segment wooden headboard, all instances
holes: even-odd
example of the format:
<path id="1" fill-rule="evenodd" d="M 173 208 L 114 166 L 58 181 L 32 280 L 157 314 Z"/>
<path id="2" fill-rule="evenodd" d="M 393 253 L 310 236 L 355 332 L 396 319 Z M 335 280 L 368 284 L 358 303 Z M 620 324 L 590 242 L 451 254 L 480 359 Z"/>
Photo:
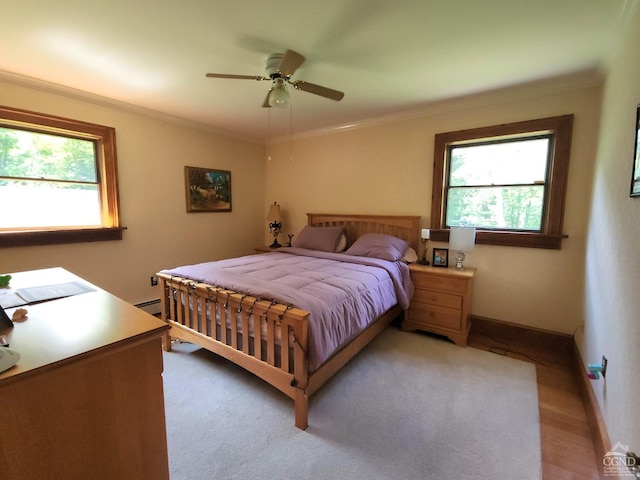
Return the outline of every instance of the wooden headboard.
<path id="1" fill-rule="evenodd" d="M 406 240 L 412 248 L 419 252 L 420 233 L 419 216 L 370 215 L 326 214 L 307 213 L 309 226 L 335 226 L 344 225 L 349 246 L 358 238 L 365 233 L 381 233 L 395 236 Z"/>

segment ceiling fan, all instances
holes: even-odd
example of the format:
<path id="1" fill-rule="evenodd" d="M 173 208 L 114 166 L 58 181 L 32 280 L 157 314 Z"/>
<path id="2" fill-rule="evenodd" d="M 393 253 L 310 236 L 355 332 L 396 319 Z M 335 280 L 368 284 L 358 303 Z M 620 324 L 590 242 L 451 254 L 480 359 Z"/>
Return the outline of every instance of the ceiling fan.
<path id="1" fill-rule="evenodd" d="M 272 85 L 263 103 L 262 107 L 287 107 L 290 103 L 290 98 L 286 86 L 287 83 L 293 86 L 295 89 L 315 94 L 332 100 L 339 101 L 344 97 L 344 93 L 336 90 L 300 80 L 292 81 L 291 77 L 302 64 L 306 60 L 304 56 L 292 50 L 286 50 L 285 54 L 280 53 L 276 53 L 269 56 L 266 61 L 266 69 L 267 77 L 260 76 L 225 74 L 207 73 L 205 77 L 214 78 L 237 79 L 246 79 L 259 81 L 268 80 L 272 80 Z"/>

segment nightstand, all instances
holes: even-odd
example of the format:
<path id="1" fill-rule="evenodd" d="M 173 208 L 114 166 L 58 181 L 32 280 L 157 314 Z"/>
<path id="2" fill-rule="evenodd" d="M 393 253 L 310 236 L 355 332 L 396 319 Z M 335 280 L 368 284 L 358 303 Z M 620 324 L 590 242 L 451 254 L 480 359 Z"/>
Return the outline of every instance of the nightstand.
<path id="1" fill-rule="evenodd" d="M 256 253 L 266 253 L 276 250 L 274 249 L 273 249 L 268 246 L 258 246 L 260 247 L 255 247 L 254 249 Z"/>
<path id="2" fill-rule="evenodd" d="M 411 278 L 415 287 L 415 292 L 401 327 L 403 331 L 423 330 L 446 336 L 459 346 L 466 346 L 468 334 L 471 326 L 468 318 L 471 310 L 472 284 L 476 269 L 472 268 L 466 268 L 460 270 L 413 264 L 409 266 Z"/>

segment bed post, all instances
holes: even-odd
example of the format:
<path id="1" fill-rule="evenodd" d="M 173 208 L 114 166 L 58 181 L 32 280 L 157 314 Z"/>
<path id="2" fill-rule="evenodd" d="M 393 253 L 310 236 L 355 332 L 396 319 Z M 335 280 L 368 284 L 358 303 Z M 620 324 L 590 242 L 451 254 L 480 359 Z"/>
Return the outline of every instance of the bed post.
<path id="1" fill-rule="evenodd" d="M 293 331 L 294 341 L 294 377 L 291 384 L 294 388 L 294 394 L 295 426 L 305 431 L 308 426 L 308 408 L 309 396 L 308 391 L 310 375 L 309 374 L 309 366 L 307 354 L 309 346 L 308 344 L 309 326 L 308 321 L 301 321 L 291 325 Z"/>
<path id="2" fill-rule="evenodd" d="M 169 311 L 168 299 L 170 295 L 170 287 L 167 283 L 166 279 L 162 277 L 159 277 L 161 290 L 161 319 L 168 323 L 167 321 L 169 317 L 168 313 Z M 165 331 L 162 336 L 162 347 L 165 352 L 171 352 L 171 339 L 169 331 Z"/>
<path id="3" fill-rule="evenodd" d="M 167 352 L 171 352 L 171 337 L 169 333 L 170 332 L 164 332 L 162 338 L 162 343 L 163 351 Z"/>
<path id="4" fill-rule="evenodd" d="M 298 388 L 296 391 L 294 400 L 295 410 L 295 426 L 303 430 L 306 430 L 308 426 L 308 396 L 305 390 Z"/>

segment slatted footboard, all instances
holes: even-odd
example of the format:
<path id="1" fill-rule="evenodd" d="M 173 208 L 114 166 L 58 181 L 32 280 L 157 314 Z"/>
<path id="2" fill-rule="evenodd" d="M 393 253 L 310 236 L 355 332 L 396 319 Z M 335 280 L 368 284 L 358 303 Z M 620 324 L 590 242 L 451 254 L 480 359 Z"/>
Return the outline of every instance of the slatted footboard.
<path id="1" fill-rule="evenodd" d="M 162 317 L 171 327 L 164 340 L 164 350 L 171 351 L 171 337 L 197 344 L 241 366 L 269 383 L 294 400 L 295 408 L 295 426 L 305 430 L 308 425 L 308 388 L 309 382 L 308 359 L 308 328 L 309 313 L 297 308 L 182 278 L 159 273 L 162 291 L 161 303 Z"/>

